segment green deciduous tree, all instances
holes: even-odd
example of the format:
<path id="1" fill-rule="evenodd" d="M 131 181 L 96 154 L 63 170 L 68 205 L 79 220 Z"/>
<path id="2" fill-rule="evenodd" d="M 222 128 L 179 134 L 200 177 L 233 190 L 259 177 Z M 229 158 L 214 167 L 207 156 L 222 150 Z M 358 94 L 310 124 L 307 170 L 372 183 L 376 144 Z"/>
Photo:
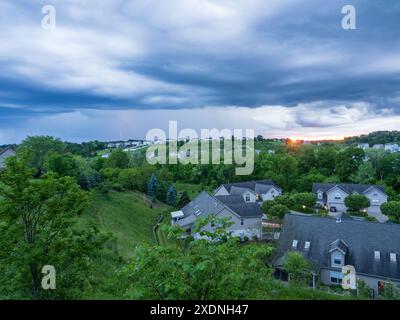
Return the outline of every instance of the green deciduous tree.
<path id="1" fill-rule="evenodd" d="M 116 168 L 123 169 L 128 168 L 129 162 L 129 158 L 127 154 L 123 151 L 119 149 L 113 151 L 109 157 L 110 158 L 107 158 L 105 162 L 105 166 L 111 168 Z"/>
<path id="2" fill-rule="evenodd" d="M 370 205 L 370 201 L 365 195 L 353 194 L 355 195 L 350 195 L 346 197 L 344 201 L 347 208 L 351 211 L 358 212 L 362 209 L 368 208 Z"/>
<path id="3" fill-rule="evenodd" d="M 292 199 L 295 204 L 296 207 L 311 208 L 316 204 L 316 195 L 313 193 L 296 193 L 291 196 Z"/>
<path id="4" fill-rule="evenodd" d="M 251 244 L 244 246 L 239 246 L 237 239 L 229 236 L 225 230 L 227 223 L 212 217 L 205 221 L 200 221 L 199 227 L 212 223 L 216 227 L 215 231 L 204 233 L 214 241 L 188 239 L 185 246 L 139 246 L 136 250 L 131 263 L 125 271 L 129 276 L 130 288 L 127 293 L 127 298 L 152 299 L 237 299 L 266 297 L 269 291 L 268 289 L 273 281 L 271 276 L 272 270 L 266 266 L 266 262 L 270 260 L 273 248 L 268 245 L 259 246 Z M 183 230 L 166 231 L 177 241 Z"/>
<path id="5" fill-rule="evenodd" d="M 383 203 L 381 206 L 381 210 L 383 214 L 389 216 L 393 216 L 399 220 L 400 220 L 400 201 L 388 201 L 390 202 Z"/>
<path id="6" fill-rule="evenodd" d="M 295 251 L 290 251 L 292 252 L 288 252 L 284 258 L 283 267 L 285 271 L 289 273 L 290 277 L 290 281 L 294 284 L 303 284 L 309 281 L 312 270 L 312 266 L 310 262 L 300 253 Z"/>
<path id="7" fill-rule="evenodd" d="M 28 166 L 35 169 L 35 175 L 40 176 L 44 171 L 44 167 L 46 156 L 51 152 L 63 153 L 65 149 L 65 146 L 61 140 L 48 136 L 29 136 L 23 141 L 18 149 L 18 153 L 27 161 Z"/>
<path id="8" fill-rule="evenodd" d="M 365 156 L 365 152 L 361 149 L 356 147 L 350 147 L 341 151 L 337 154 L 336 163 L 336 173 L 342 181 L 350 181 L 350 177 L 353 173 L 357 171 L 358 167 L 362 164 Z"/>
<path id="9" fill-rule="evenodd" d="M 53 174 L 47 174 L 39 179 L 33 179 L 34 169 L 27 168 L 24 162 L 15 158 L 9 158 L 7 168 L 1 177 L 0 186 L 2 198 L 0 208 L 0 231 L 2 235 L 0 241 L 0 296 L 7 296 L 11 298 L 77 298 L 88 283 L 90 276 L 88 271 L 91 263 L 90 257 L 97 254 L 102 249 L 105 239 L 101 237 L 95 229 L 86 228 L 79 230 L 75 228 L 75 219 L 87 205 L 87 196 L 71 177 L 57 177 Z M 46 265 L 51 265 L 55 267 L 57 274 L 57 290 L 43 290 L 41 284 L 42 276 L 42 268 Z"/>

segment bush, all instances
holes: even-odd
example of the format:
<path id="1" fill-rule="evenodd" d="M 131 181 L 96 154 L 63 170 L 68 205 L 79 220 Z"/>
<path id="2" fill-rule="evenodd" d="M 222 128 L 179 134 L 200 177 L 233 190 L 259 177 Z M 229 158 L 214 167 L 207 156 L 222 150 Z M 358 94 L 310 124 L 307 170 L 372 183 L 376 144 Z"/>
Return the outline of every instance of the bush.
<path id="1" fill-rule="evenodd" d="M 365 195 L 361 195 L 355 194 L 354 195 L 350 195 L 346 197 L 344 201 L 349 211 L 355 212 L 359 212 L 361 209 L 368 208 L 370 205 L 370 201 Z"/>
<path id="2" fill-rule="evenodd" d="M 368 216 L 367 212 L 356 211 L 352 211 L 348 210 L 347 213 L 348 214 L 351 216 L 354 216 L 367 218 Z"/>
<path id="3" fill-rule="evenodd" d="M 398 219 L 400 219 L 400 201 L 388 201 L 390 202 L 383 203 L 380 207 L 383 214 L 389 216 L 393 216 L 397 218 Z"/>
<path id="4" fill-rule="evenodd" d="M 270 213 L 272 208 L 272 207 L 276 205 L 276 202 L 272 200 L 268 200 L 264 202 L 263 203 L 261 207 L 262 211 L 266 214 L 272 214 Z"/>
<path id="5" fill-rule="evenodd" d="M 316 195 L 313 193 L 296 193 L 298 194 L 293 194 L 291 198 L 294 203 L 294 204 L 296 207 L 300 206 L 304 209 L 313 207 L 316 203 Z"/>
<path id="6" fill-rule="evenodd" d="M 286 213 L 289 213 L 289 208 L 284 205 L 278 204 L 274 206 L 270 209 L 270 214 L 275 217 L 282 219 Z"/>
<path id="7" fill-rule="evenodd" d="M 120 191 L 118 192 L 124 191 L 124 187 L 119 183 L 116 182 L 112 184 L 112 189 L 116 191 Z"/>
<path id="8" fill-rule="evenodd" d="M 365 216 L 365 220 L 373 222 L 377 222 L 377 219 L 376 218 L 371 216 L 367 216 L 366 218 Z"/>
<path id="9" fill-rule="evenodd" d="M 137 178 L 138 174 L 138 170 L 136 169 L 124 169 L 119 172 L 118 178 L 118 182 L 122 185 L 124 189 L 131 190 L 135 190 L 139 188 Z"/>
<path id="10" fill-rule="evenodd" d="M 101 183 L 98 187 L 98 190 L 103 194 L 107 194 L 112 188 L 112 187 L 111 183 L 107 182 L 105 182 Z"/>

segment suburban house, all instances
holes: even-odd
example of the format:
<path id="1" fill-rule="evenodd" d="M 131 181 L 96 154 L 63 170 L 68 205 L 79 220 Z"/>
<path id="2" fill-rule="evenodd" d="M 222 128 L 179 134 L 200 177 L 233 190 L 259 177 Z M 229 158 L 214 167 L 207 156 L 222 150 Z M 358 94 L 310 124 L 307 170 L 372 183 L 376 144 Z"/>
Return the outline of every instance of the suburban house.
<path id="1" fill-rule="evenodd" d="M 380 205 L 386 202 L 388 197 L 383 186 L 374 185 L 352 184 L 347 184 L 339 183 L 341 184 L 327 183 L 313 183 L 312 191 L 317 195 L 317 204 L 326 207 L 331 212 L 346 212 L 347 208 L 344 201 L 347 196 L 354 194 L 359 194 L 364 195 L 369 198 L 371 205 L 366 211 L 370 214 L 381 214 Z"/>
<path id="2" fill-rule="evenodd" d="M 399 146 L 397 143 L 387 143 L 389 144 L 385 144 L 385 151 L 392 153 L 398 152 L 400 151 Z"/>
<path id="3" fill-rule="evenodd" d="M 359 143 L 357 147 L 364 150 L 369 149 L 369 144 L 367 143 Z"/>
<path id="4" fill-rule="evenodd" d="M 180 226 L 186 229 L 187 233 L 190 235 L 197 219 L 213 214 L 224 219 L 228 217 L 233 224 L 227 229 L 232 235 L 242 238 L 246 237 L 250 239 L 256 238 L 260 238 L 262 234 L 262 225 L 263 213 L 261 209 L 261 205 L 263 201 L 272 199 L 283 191 L 270 180 L 262 180 L 258 181 L 252 181 L 221 185 L 212 196 L 204 191 L 179 211 L 175 211 L 171 213 L 172 223 Z M 212 230 L 212 226 L 208 225 L 204 229 L 209 231 Z"/>
<path id="5" fill-rule="evenodd" d="M 0 147 L 0 170 L 4 169 L 5 167 L 5 160 L 9 157 L 14 156 L 16 155 L 16 151 L 12 148 L 14 147 L 8 147 L 1 149 Z"/>
<path id="6" fill-rule="evenodd" d="M 281 276 L 285 273 L 282 267 L 286 252 L 295 251 L 299 252 L 312 263 L 315 271 L 314 281 L 327 285 L 341 285 L 343 277 L 342 267 L 349 265 L 355 267 L 356 280 L 363 280 L 370 289 L 374 290 L 374 294 L 379 294 L 385 287 L 387 283 L 400 284 L 400 225 L 391 223 L 380 223 L 356 220 L 349 218 L 338 219 L 300 214 L 291 213 L 285 215 L 279 241 L 277 255 L 275 263 L 278 272 Z"/>
<path id="7" fill-rule="evenodd" d="M 384 149 L 385 148 L 384 144 L 375 144 L 374 146 L 373 144 L 373 149 Z"/>
<path id="8" fill-rule="evenodd" d="M 239 195 L 243 197 L 244 201 L 248 203 L 251 202 L 263 202 L 269 200 L 273 200 L 277 196 L 282 195 L 282 189 L 276 185 L 273 181 L 269 180 L 256 180 L 258 181 L 238 182 L 240 183 L 222 184 L 215 192 L 215 196 Z"/>

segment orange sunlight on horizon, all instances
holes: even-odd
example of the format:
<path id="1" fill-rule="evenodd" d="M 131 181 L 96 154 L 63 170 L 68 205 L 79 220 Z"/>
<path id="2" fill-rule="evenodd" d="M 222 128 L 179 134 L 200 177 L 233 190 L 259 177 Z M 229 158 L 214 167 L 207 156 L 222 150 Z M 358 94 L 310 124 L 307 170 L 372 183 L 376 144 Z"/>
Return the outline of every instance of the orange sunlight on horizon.
<path id="1" fill-rule="evenodd" d="M 291 135 L 293 136 L 289 136 L 289 140 L 293 141 L 291 142 L 302 141 L 312 141 L 331 140 L 342 140 L 347 136 L 343 135 L 328 135 L 326 136 L 322 135 L 318 137 L 314 137 L 297 135 Z"/>

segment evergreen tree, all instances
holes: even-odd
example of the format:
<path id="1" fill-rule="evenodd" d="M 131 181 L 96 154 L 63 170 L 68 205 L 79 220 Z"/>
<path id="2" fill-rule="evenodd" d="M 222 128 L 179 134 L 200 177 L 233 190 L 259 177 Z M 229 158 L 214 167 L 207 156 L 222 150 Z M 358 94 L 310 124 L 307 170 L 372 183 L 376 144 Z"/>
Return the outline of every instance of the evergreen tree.
<path id="1" fill-rule="evenodd" d="M 172 185 L 171 185 L 168 190 L 165 200 L 165 203 L 172 206 L 175 206 L 177 201 L 177 193 L 175 187 Z"/>
<path id="2" fill-rule="evenodd" d="M 190 199 L 186 191 L 184 191 L 180 196 L 178 203 L 178 207 L 182 208 L 183 207 L 190 202 Z"/>
<path id="3" fill-rule="evenodd" d="M 151 199 L 155 200 L 156 194 L 157 196 L 158 183 L 157 179 L 155 175 L 156 174 L 152 174 L 152 175 L 147 187 L 147 194 Z"/>

